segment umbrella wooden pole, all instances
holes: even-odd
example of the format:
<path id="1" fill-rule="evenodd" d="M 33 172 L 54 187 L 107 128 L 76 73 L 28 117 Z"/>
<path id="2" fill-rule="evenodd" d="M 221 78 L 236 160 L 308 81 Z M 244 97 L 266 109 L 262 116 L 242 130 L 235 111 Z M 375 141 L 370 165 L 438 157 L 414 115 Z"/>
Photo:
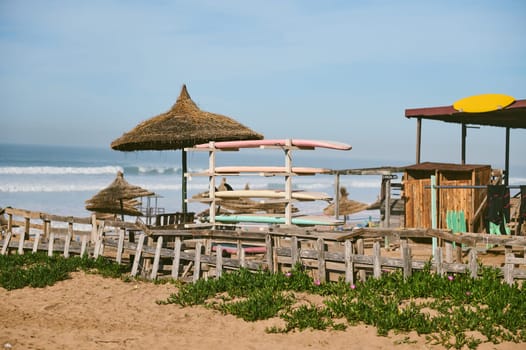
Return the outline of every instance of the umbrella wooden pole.
<path id="1" fill-rule="evenodd" d="M 187 195 L 187 180 L 185 175 L 187 172 L 187 154 L 183 147 L 182 152 L 182 209 L 184 221 L 186 219 L 187 209 L 187 205 L 186 201 Z"/>
<path id="2" fill-rule="evenodd" d="M 123 206 L 123 201 L 121 198 L 120 200 L 121 216 L 121 220 L 124 221 L 124 218 L 123 209 L 124 211 Z"/>

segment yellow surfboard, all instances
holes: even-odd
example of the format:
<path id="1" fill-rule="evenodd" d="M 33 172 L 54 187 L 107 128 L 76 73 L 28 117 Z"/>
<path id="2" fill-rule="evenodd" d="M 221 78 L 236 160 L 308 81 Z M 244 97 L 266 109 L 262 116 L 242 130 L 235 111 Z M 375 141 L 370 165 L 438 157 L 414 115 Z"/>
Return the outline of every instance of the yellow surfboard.
<path id="1" fill-rule="evenodd" d="M 480 113 L 493 111 L 505 108 L 511 104 L 515 101 L 514 97 L 508 95 L 500 94 L 480 94 L 463 98 L 455 102 L 453 106 L 456 110 L 460 112 L 473 113 Z"/>

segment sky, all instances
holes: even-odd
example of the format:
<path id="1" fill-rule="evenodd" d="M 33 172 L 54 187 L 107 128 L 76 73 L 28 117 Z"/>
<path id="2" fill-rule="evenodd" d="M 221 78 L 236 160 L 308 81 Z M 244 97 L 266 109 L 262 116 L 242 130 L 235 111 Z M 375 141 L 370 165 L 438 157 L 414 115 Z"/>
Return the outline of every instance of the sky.
<path id="1" fill-rule="evenodd" d="M 185 83 L 191 97 L 202 110 L 229 116 L 268 138 L 307 138 L 339 141 L 353 145 L 352 157 L 391 160 L 415 161 L 416 120 L 405 118 L 405 109 L 449 105 L 466 96 L 488 93 L 503 93 L 522 100 L 526 98 L 526 2 L 520 0 L 484 1 L 405 1 L 287 0 L 98 1 L 36 1 L 0 0 L 0 142 L 110 147 L 111 142 L 143 121 L 170 110 Z M 424 120 L 422 128 L 422 161 L 460 162 L 460 125 Z M 467 162 L 503 166 L 505 130 L 493 127 L 468 129 Z M 511 129 L 511 163 L 526 165 L 526 130 Z"/>

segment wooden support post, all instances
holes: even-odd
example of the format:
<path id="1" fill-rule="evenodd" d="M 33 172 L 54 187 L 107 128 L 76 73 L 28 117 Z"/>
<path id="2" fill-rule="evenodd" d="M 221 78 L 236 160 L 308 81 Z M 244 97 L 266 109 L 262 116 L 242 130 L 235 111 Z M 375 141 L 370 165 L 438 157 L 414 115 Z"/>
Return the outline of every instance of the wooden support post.
<path id="1" fill-rule="evenodd" d="M 325 244 L 324 239 L 320 237 L 320 238 L 317 239 L 318 265 L 318 278 L 320 283 L 325 283 L 327 278 L 326 273 L 325 252 Z"/>
<path id="2" fill-rule="evenodd" d="M 345 280 L 347 283 L 354 284 L 354 258 L 352 241 L 350 239 L 346 239 L 344 245 L 345 243 Z"/>
<path id="3" fill-rule="evenodd" d="M 223 264 L 223 248 L 221 245 L 217 245 L 219 246 L 216 246 L 216 278 L 220 278 L 222 274 Z"/>
<path id="4" fill-rule="evenodd" d="M 54 246 L 55 234 L 52 232 L 51 231 L 49 235 L 48 250 L 48 256 L 51 257 L 53 256 Z"/>
<path id="5" fill-rule="evenodd" d="M 473 278 L 477 278 L 478 276 L 478 267 L 477 256 L 477 252 L 475 248 L 474 248 L 470 250 L 470 257 L 469 264 L 470 276 Z"/>
<path id="6" fill-rule="evenodd" d="M 36 253 L 38 251 L 38 247 L 41 235 L 40 231 L 39 233 L 38 231 L 35 235 L 32 249 L 32 253 Z"/>
<path id="7" fill-rule="evenodd" d="M 123 228 L 118 228 L 118 234 L 119 238 L 118 243 L 116 255 L 116 262 L 121 265 L 122 259 L 123 250 L 125 234 L 125 229 Z"/>
<path id="8" fill-rule="evenodd" d="M 267 234 L 265 237 L 266 253 L 266 259 L 268 271 L 274 272 L 275 274 L 273 260 L 274 262 L 274 255 L 273 240 L 271 235 Z"/>
<path id="9" fill-rule="evenodd" d="M 462 123 L 461 128 L 461 164 L 466 164 L 466 141 L 467 131 L 467 127 L 465 123 Z"/>
<path id="10" fill-rule="evenodd" d="M 50 220 L 44 220 L 44 237 L 45 239 L 49 239 L 51 222 Z"/>
<path id="11" fill-rule="evenodd" d="M 417 122 L 416 141 L 416 164 L 420 164 L 421 154 L 421 130 L 422 118 L 418 117 L 420 118 L 417 118 Z"/>
<path id="12" fill-rule="evenodd" d="M 97 237 L 95 241 L 96 242 L 95 245 L 93 258 L 97 259 L 99 255 L 102 251 L 104 228 L 104 224 L 100 224 L 97 228 Z"/>
<path id="13" fill-rule="evenodd" d="M 412 255 L 411 248 L 408 246 L 406 241 L 404 240 L 402 244 L 401 251 L 403 263 L 403 273 L 404 279 L 406 279 L 412 276 Z"/>
<path id="14" fill-rule="evenodd" d="M 374 278 L 380 278 L 381 276 L 381 248 L 380 244 L 377 240 L 373 245 L 373 274 Z"/>
<path id="15" fill-rule="evenodd" d="M 98 237 L 98 225 L 96 215 L 94 212 L 91 216 L 91 220 L 92 228 L 91 232 L 90 241 L 91 243 L 95 243 Z"/>
<path id="16" fill-rule="evenodd" d="M 513 283 L 513 275 L 514 265 L 513 260 L 515 257 L 510 246 L 505 246 L 505 264 L 503 270 L 504 275 L 504 279 L 507 284 L 512 285 Z"/>
<path id="17" fill-rule="evenodd" d="M 364 254 L 364 242 L 361 238 L 357 240 L 357 254 L 363 256 Z M 360 269 L 358 272 L 359 279 L 361 282 L 365 282 L 366 280 L 366 272 L 364 269 Z"/>
<path id="18" fill-rule="evenodd" d="M 163 242 L 163 237 L 159 236 L 157 240 L 156 250 L 155 253 L 154 260 L 150 277 L 151 281 L 152 280 L 156 279 L 159 267 L 160 258 L 161 250 Z"/>
<path id="19" fill-rule="evenodd" d="M 292 146 L 292 140 L 287 138 L 285 148 L 285 170 L 287 174 L 285 177 L 285 197 L 286 201 L 285 212 L 285 225 L 292 225 L 292 174 L 291 176 L 292 170 L 292 156 L 290 147 Z"/>
<path id="20" fill-rule="evenodd" d="M 436 273 L 439 275 L 443 275 L 444 273 L 443 259 L 442 252 L 442 248 L 440 247 L 436 247 L 434 255 L 434 263 L 436 266 Z"/>
<path id="21" fill-rule="evenodd" d="M 73 224 L 74 223 L 70 222 L 68 224 L 68 231 L 65 238 L 64 249 L 63 255 L 65 258 L 69 258 L 69 253 L 70 245 L 73 233 Z"/>
<path id="22" fill-rule="evenodd" d="M 26 235 L 29 237 L 30 225 L 30 219 L 31 218 L 27 217 L 25 219 L 24 231 L 20 234 L 19 240 L 18 253 L 19 255 L 23 255 L 24 253 L 24 243 Z"/>
<path id="23" fill-rule="evenodd" d="M 431 221 L 432 227 L 433 229 L 437 229 L 437 197 L 436 180 L 436 176 L 432 175 L 430 180 L 431 184 Z M 436 246 L 437 248 L 437 238 L 433 236 L 432 241 L 432 253 L 433 257 L 434 257 Z"/>
<path id="24" fill-rule="evenodd" d="M 195 252 L 194 263 L 194 267 L 193 282 L 196 283 L 200 276 L 200 268 L 202 242 L 198 241 L 197 243 L 196 241 Z"/>
<path id="25" fill-rule="evenodd" d="M 445 245 L 445 262 L 450 263 L 454 262 L 453 261 L 453 244 L 450 242 L 446 242 Z"/>
<path id="26" fill-rule="evenodd" d="M 171 274 L 172 278 L 177 279 L 178 277 L 180 262 L 181 249 L 182 245 L 181 238 L 178 236 L 175 237 L 174 250 L 174 256 L 172 264 L 172 269 Z"/>
<path id="27" fill-rule="evenodd" d="M 291 267 L 293 268 L 299 261 L 298 241 L 297 236 L 292 236 L 290 240 L 291 248 Z"/>
<path id="28" fill-rule="evenodd" d="M 509 170 L 510 164 L 509 160 L 510 146 L 510 127 L 506 127 L 506 138 L 505 143 L 506 141 L 505 150 L 505 170 L 504 185 L 508 186 L 509 184 Z"/>
<path id="29" fill-rule="evenodd" d="M 82 257 L 86 254 L 88 254 L 89 255 L 87 251 L 87 246 L 88 236 L 85 234 L 83 234 L 81 240 L 81 245 L 80 256 Z"/>
<path id="30" fill-rule="evenodd" d="M 241 248 L 239 258 L 240 263 L 240 267 L 243 268 L 247 267 L 246 266 L 245 250 Z"/>
<path id="31" fill-rule="evenodd" d="M 133 263 L 132 267 L 131 276 L 134 277 L 137 275 L 139 266 L 139 262 L 141 258 L 142 251 L 145 238 L 145 234 L 143 231 L 139 236 L 138 242 L 137 243 L 136 252 Z M 97 247 L 95 250 L 97 251 Z"/>
<path id="32" fill-rule="evenodd" d="M 2 255 L 6 255 L 10 240 L 11 240 L 12 234 L 11 230 L 8 230 L 7 234 L 4 241 L 4 245 L 3 245 L 1 253 Z"/>

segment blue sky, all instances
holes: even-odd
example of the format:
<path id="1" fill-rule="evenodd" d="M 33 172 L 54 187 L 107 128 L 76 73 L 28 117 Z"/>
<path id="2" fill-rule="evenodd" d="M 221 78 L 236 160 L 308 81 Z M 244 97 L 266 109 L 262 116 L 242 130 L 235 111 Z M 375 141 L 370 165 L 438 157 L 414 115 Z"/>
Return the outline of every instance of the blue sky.
<path id="1" fill-rule="evenodd" d="M 349 143 L 353 146 L 352 157 L 414 161 L 416 121 L 404 118 L 404 109 L 448 105 L 461 98 L 482 93 L 504 93 L 519 99 L 526 99 L 526 1 L 288 1 L 276 0 L 254 1 L 233 0 L 221 1 L 0 1 L 0 142 L 75 145 L 108 147 L 112 141 L 142 121 L 168 110 L 176 100 L 182 85 L 186 84 L 191 97 L 203 110 L 228 115 L 269 138 L 285 137 L 327 139 Z M 424 121 L 422 160 L 456 162 L 460 160 L 460 125 Z M 505 130 L 497 128 L 468 129 L 468 162 L 503 166 Z M 511 162 L 526 165 L 526 130 L 511 130 Z"/>

